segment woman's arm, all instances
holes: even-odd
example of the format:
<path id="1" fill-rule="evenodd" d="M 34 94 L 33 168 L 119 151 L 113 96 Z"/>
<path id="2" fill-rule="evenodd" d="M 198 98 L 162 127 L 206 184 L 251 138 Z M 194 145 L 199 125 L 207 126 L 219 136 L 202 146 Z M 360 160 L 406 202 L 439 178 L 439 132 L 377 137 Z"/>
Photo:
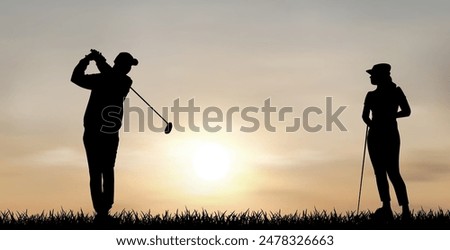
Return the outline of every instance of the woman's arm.
<path id="1" fill-rule="evenodd" d="M 362 118 L 363 120 L 366 124 L 366 125 L 370 127 L 372 123 L 372 121 L 370 117 L 370 108 L 366 105 L 365 104 L 363 110 L 362 114 Z"/>
<path id="2" fill-rule="evenodd" d="M 370 127 L 372 124 L 372 120 L 370 116 L 371 111 L 370 106 L 371 100 L 372 100 L 371 96 L 371 92 L 368 92 L 365 98 L 364 102 L 364 106 L 362 114 L 362 118 L 366 125 Z"/>
<path id="3" fill-rule="evenodd" d="M 410 116 L 411 112 L 411 109 L 406 97 L 401 88 L 398 88 L 399 94 L 399 103 L 400 111 L 397 112 L 397 118 L 407 117 Z"/>

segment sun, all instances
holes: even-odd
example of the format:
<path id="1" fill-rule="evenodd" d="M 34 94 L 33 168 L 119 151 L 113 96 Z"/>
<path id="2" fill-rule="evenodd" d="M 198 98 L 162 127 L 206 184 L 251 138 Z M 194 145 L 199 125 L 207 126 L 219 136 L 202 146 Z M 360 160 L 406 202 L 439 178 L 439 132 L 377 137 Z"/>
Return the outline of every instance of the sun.
<path id="1" fill-rule="evenodd" d="M 230 168 L 231 161 L 231 157 L 230 153 L 226 148 L 219 144 L 213 143 L 207 143 L 199 145 L 195 150 L 192 160 L 193 166 L 198 177 L 204 180 L 209 181 L 215 181 L 220 180 L 225 178 L 229 172 Z"/>

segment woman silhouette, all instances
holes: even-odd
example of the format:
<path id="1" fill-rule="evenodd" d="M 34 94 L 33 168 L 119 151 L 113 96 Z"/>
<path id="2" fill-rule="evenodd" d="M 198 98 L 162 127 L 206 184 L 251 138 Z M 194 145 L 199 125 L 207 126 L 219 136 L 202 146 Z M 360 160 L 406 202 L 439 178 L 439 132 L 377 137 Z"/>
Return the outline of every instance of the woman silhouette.
<path id="1" fill-rule="evenodd" d="M 370 79 L 372 84 L 378 86 L 375 90 L 367 93 L 364 104 L 362 118 L 369 128 L 368 137 L 368 149 L 371 161 L 374 169 L 378 190 L 383 206 L 376 210 L 375 214 L 385 219 L 390 220 L 394 218 L 390 204 L 390 199 L 388 177 L 392 183 L 396 194 L 399 205 L 402 206 L 402 218 L 407 219 L 410 217 L 409 204 L 406 186 L 400 174 L 399 164 L 400 142 L 400 138 L 396 119 L 409 116 L 411 112 L 407 99 L 400 87 L 393 83 L 390 75 L 391 65 L 383 63 L 372 66 L 374 67 L 366 72 L 370 74 Z"/>

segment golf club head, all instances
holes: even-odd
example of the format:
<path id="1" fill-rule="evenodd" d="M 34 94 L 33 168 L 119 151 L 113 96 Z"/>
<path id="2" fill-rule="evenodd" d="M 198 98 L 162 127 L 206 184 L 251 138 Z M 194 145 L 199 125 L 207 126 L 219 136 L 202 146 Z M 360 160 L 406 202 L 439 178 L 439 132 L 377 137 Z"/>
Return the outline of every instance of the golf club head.
<path id="1" fill-rule="evenodd" d="M 169 134 L 171 131 L 173 126 L 171 122 L 169 122 L 166 127 L 164 132 L 165 134 Z"/>

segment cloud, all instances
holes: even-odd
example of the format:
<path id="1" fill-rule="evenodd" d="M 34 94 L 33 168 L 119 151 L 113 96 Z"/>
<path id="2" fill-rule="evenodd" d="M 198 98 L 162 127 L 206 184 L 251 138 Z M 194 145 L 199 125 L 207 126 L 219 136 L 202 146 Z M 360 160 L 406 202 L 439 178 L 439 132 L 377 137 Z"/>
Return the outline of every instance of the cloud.
<path id="1" fill-rule="evenodd" d="M 418 150 L 412 151 L 413 154 L 403 162 L 401 162 L 401 170 L 405 177 L 408 181 L 417 182 L 432 182 L 450 178 L 450 167 L 448 153 L 442 149 L 440 150 Z"/>
<path id="2" fill-rule="evenodd" d="M 76 165 L 80 162 L 85 162 L 85 157 L 82 153 L 71 148 L 65 147 L 58 147 L 56 148 L 50 149 L 36 152 L 32 154 L 27 157 L 21 158 L 23 159 L 19 161 L 25 161 L 25 164 L 31 166 L 47 167 L 62 166 L 71 166 Z"/>
<path id="3" fill-rule="evenodd" d="M 449 178 L 450 170 L 450 164 L 441 162 L 432 162 L 420 161 L 418 162 L 414 162 L 409 164 L 403 168 L 402 173 L 404 171 L 405 177 L 408 181 L 417 182 L 430 182 Z"/>

